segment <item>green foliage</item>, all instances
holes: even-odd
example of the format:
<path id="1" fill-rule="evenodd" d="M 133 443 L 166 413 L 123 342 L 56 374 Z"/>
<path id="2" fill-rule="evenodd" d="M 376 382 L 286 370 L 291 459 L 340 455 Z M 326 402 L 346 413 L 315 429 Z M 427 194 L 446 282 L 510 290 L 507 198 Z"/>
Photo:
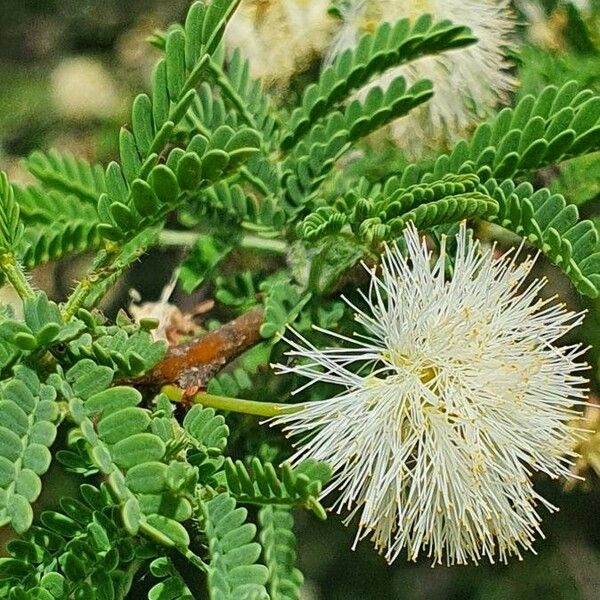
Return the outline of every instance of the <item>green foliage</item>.
<path id="1" fill-rule="evenodd" d="M 206 456 L 217 456 L 223 453 L 226 446 L 229 429 L 225 423 L 225 419 L 220 415 L 216 415 L 212 408 L 206 408 L 198 405 L 191 408 L 187 413 L 184 419 L 183 424 L 184 429 L 190 436 L 193 441 L 193 451 L 201 453 Z"/>
<path id="2" fill-rule="evenodd" d="M 157 158 L 155 154 L 148 164 L 153 166 L 145 168 L 138 160 L 124 172 L 115 162 L 108 166 L 107 175 L 109 193 L 101 196 L 98 209 L 102 220 L 100 228 L 103 235 L 114 241 L 128 240 L 139 231 L 140 226 L 151 226 L 159 222 L 178 205 L 205 186 L 209 186 L 219 178 L 227 175 L 245 159 L 258 151 L 258 141 L 252 129 L 242 128 L 236 131 L 225 125 L 216 130 L 209 140 L 198 133 L 191 139 L 185 151 L 179 147 L 171 151 L 165 164 L 153 165 Z M 136 151 L 133 145 L 134 137 L 121 135 L 121 151 L 132 153 Z M 146 118 L 150 119 L 150 105 L 146 106 Z"/>
<path id="3" fill-rule="evenodd" d="M 293 530 L 293 518 L 290 511 L 280 507 L 266 506 L 259 511 L 259 522 L 261 527 L 260 538 L 263 547 L 265 562 L 270 571 L 269 590 L 270 598 L 280 598 L 284 600 L 299 600 L 301 587 L 303 582 L 303 574 L 295 567 L 296 561 L 296 540 Z"/>
<path id="4" fill-rule="evenodd" d="M 214 270 L 227 256 L 234 247 L 211 236 L 201 234 L 197 238 L 193 248 L 189 255 L 182 265 L 179 278 L 185 292 L 190 293 L 199 287 L 204 281 L 206 276 Z"/>
<path id="5" fill-rule="evenodd" d="M 131 536 L 141 532 L 156 542 L 168 547 L 186 547 L 189 543 L 189 536 L 180 522 L 190 519 L 197 474 L 194 468 L 182 461 L 172 460 L 169 446 L 177 443 L 173 425 L 165 427 L 160 410 L 153 413 L 138 406 L 143 398 L 136 389 L 124 386 L 107 387 L 113 376 L 103 382 L 98 370 L 107 367 L 98 367 L 93 361 L 84 359 L 70 369 L 61 385 L 61 394 L 69 403 L 70 412 L 79 429 L 79 435 L 85 440 L 91 462 L 104 476 L 120 508 L 123 525 Z"/>
<path id="6" fill-rule="evenodd" d="M 270 281 L 268 280 L 262 284 L 261 290 L 266 293 L 264 321 L 259 331 L 264 338 L 269 338 L 282 333 L 286 326 L 295 320 L 302 309 L 310 299 L 310 294 L 301 294 L 288 278 L 282 277 L 277 277 Z"/>
<path id="7" fill-rule="evenodd" d="M 0 251 L 2 254 L 13 251 L 16 247 L 22 234 L 23 226 L 19 219 L 19 208 L 14 196 L 14 192 L 5 173 L 0 173 Z"/>
<path id="8" fill-rule="evenodd" d="M 321 295 L 333 290 L 342 276 L 355 266 L 361 259 L 375 252 L 382 242 L 389 242 L 399 238 L 406 225 L 411 222 L 421 229 L 429 229 L 442 224 L 455 223 L 463 219 L 478 217 L 492 219 L 498 210 L 498 202 L 480 183 L 476 175 L 448 175 L 437 181 L 407 185 L 411 175 L 409 171 L 403 178 L 393 177 L 388 179 L 384 186 L 370 186 L 364 181 L 339 199 L 332 205 L 320 207 L 297 225 L 298 234 L 309 243 L 316 245 L 316 252 L 311 262 L 309 285 L 311 290 Z"/>
<path id="9" fill-rule="evenodd" d="M 247 513 L 246 508 L 236 507 L 236 501 L 226 493 L 222 493 L 201 504 L 201 513 L 202 525 L 208 540 L 209 562 L 207 572 L 211 600 L 221 600 L 249 598 L 256 600 L 265 600 L 269 597 L 264 586 L 268 578 L 268 571 L 266 567 L 256 563 L 261 553 L 261 546 L 255 541 L 256 526 L 251 523 L 246 523 Z"/>
<path id="10" fill-rule="evenodd" d="M 93 207 L 97 202 L 100 194 L 106 192 L 106 184 L 104 170 L 100 165 L 91 165 L 81 158 L 77 158 L 69 154 L 61 154 L 55 150 L 50 150 L 47 154 L 37 151 L 33 152 L 25 162 L 25 166 L 39 181 L 43 183 L 46 189 L 73 196 L 81 202 L 90 203 Z"/>
<path id="11" fill-rule="evenodd" d="M 215 126 L 215 118 L 227 114 L 226 118 L 235 123 L 239 118 L 248 126 L 261 133 L 263 143 L 267 143 L 272 136 L 277 125 L 277 121 L 273 114 L 270 100 L 263 90 L 260 80 L 252 80 L 249 75 L 250 65 L 237 48 L 225 64 L 216 57 L 211 58 L 209 68 L 215 84 L 221 91 L 223 98 L 220 109 L 215 106 L 220 100 L 205 93 L 203 99 L 206 107 L 198 116 L 203 124 L 211 123 Z M 215 108 L 207 109 L 212 102 Z M 228 104 L 233 110 L 228 111 Z"/>
<path id="12" fill-rule="evenodd" d="M 59 409 L 56 401 L 56 392 L 53 387 L 40 382 L 35 372 L 21 365 L 15 368 L 15 376 L 3 382 L 0 392 L 0 410 L 2 414 L 2 423 L 0 427 L 0 523 L 4 525 L 9 523 L 18 534 L 28 530 L 33 520 L 33 513 L 31 505 L 41 493 L 42 485 L 40 477 L 48 470 L 52 457 L 48 448 L 52 445 L 56 437 L 56 425 L 59 418 Z"/>
<path id="13" fill-rule="evenodd" d="M 0 590 L 4 591 L 6 598 L 42 598 L 46 600 L 57 600 L 65 598 L 94 598 L 100 600 L 124 596 L 130 588 L 132 574 L 128 569 L 136 558 L 142 555 L 143 547 L 136 547 L 116 524 L 116 509 L 105 485 L 98 488 L 88 484 L 82 484 L 79 498 L 64 497 L 60 502 L 60 511 L 45 511 L 40 518 L 40 524 L 32 528 L 21 539 L 11 541 L 7 546 L 10 557 L 0 559 Z"/>
<path id="14" fill-rule="evenodd" d="M 408 19 L 404 19 L 393 25 L 385 23 L 372 34 L 367 34 L 362 37 L 355 49 L 348 49 L 337 58 L 333 64 L 323 71 L 317 84 L 309 85 L 303 95 L 301 106 L 295 109 L 290 118 L 289 131 L 282 141 L 282 148 L 287 149 L 294 145 L 301 136 L 305 134 L 316 120 L 323 116 L 337 104 L 347 98 L 352 91 L 365 85 L 374 74 L 415 59 L 421 56 L 468 45 L 476 41 L 467 28 L 454 25 L 447 21 L 434 24 L 429 15 L 424 15 L 413 24 Z"/>
<path id="15" fill-rule="evenodd" d="M 170 559 L 166 557 L 160 557 L 151 562 L 149 569 L 151 574 L 155 577 L 163 580 L 152 587 L 148 594 L 148 600 L 163 600 L 167 598 L 186 600 L 193 600 L 194 596 L 190 592 Z"/>
<path id="16" fill-rule="evenodd" d="M 97 326 L 91 331 L 86 332 L 66 346 L 66 352 L 69 360 L 74 362 L 83 358 L 93 358 L 96 364 L 108 366 L 120 376 L 138 376 L 147 372 L 164 356 L 165 346 L 163 342 L 153 340 L 151 335 L 142 329 L 135 329 L 130 332 L 122 328 Z"/>
<path id="17" fill-rule="evenodd" d="M 228 458 L 225 462 L 225 471 L 229 489 L 239 502 L 257 504 L 270 504 L 290 506 L 302 505 L 314 512 L 316 516 L 322 519 L 326 518 L 325 510 L 318 501 L 323 485 L 329 479 L 331 474 L 327 468 L 311 461 L 305 462 L 294 470 L 285 462 L 278 473 L 271 463 L 262 463 L 256 456 L 251 463 L 251 471 L 239 460 L 235 462 Z"/>
<path id="18" fill-rule="evenodd" d="M 23 235 L 17 247 L 17 254 L 22 262 L 28 269 L 47 262 L 57 260 L 71 253 L 91 251 L 100 247 L 101 239 L 98 230 L 99 217 L 94 204 L 82 193 L 78 190 L 79 196 L 71 192 L 67 193 L 39 186 L 30 186 L 26 188 L 15 188 L 15 194 L 22 220 L 25 226 Z M 55 159 L 60 156 L 54 153 Z"/>
<path id="19" fill-rule="evenodd" d="M 531 184 L 523 183 L 517 186 L 509 179 L 499 185 L 491 179 L 486 185 L 497 199 L 500 208 L 495 218 L 500 225 L 520 235 L 542 250 L 546 256 L 566 274 L 581 294 L 594 298 L 600 296 L 600 250 L 598 230 L 590 220 L 580 220 L 576 206 L 572 204 L 568 205 L 560 194 L 553 194 L 546 189 L 534 191 Z"/>
<path id="20" fill-rule="evenodd" d="M 200 213 L 203 217 L 208 217 L 216 221 L 234 224 L 234 223 L 249 224 L 264 230 L 281 230 L 285 221 L 285 216 L 281 208 L 277 205 L 277 201 L 274 196 L 266 196 L 259 201 L 255 195 L 247 193 L 242 186 L 236 184 L 230 185 L 220 182 L 210 188 L 199 207 Z"/>
<path id="21" fill-rule="evenodd" d="M 492 122 L 483 124 L 478 127 L 469 141 L 460 142 L 449 155 L 444 155 L 438 158 L 432 171 L 423 177 L 424 182 L 438 179 L 448 173 L 475 172 L 483 180 L 490 178 L 503 179 L 513 177 L 576 156 L 592 152 L 600 148 L 600 99 L 589 90 L 580 91 L 577 82 L 571 81 L 559 88 L 548 86 L 536 97 L 529 95 L 520 100 L 516 107 L 503 109 Z"/>
<path id="22" fill-rule="evenodd" d="M 335 162 L 350 148 L 352 142 L 365 136 L 394 119 L 406 114 L 412 109 L 431 98 L 432 88 L 430 82 L 420 81 L 407 90 L 404 77 L 397 77 L 385 93 L 377 86 L 368 93 L 364 103 L 356 100 L 349 104 L 344 113 L 337 111 L 327 116 L 323 123 L 319 123 L 313 127 L 283 164 L 286 199 L 290 205 L 289 209 L 294 212 L 306 202 L 311 193 L 315 191 Z"/>
<path id="23" fill-rule="evenodd" d="M 55 222 L 50 230 L 48 226 L 30 227 L 25 229 L 19 254 L 25 267 L 30 269 L 45 263 L 58 260 L 71 253 L 87 252 L 96 249 L 100 246 L 101 240 L 96 223 L 83 221 L 72 221 L 67 223 Z"/>

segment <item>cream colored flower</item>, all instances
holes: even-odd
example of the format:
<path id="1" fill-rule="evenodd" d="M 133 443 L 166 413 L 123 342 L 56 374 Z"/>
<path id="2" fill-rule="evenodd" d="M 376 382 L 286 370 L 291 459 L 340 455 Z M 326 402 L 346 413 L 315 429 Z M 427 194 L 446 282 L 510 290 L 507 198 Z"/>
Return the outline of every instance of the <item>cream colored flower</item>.
<path id="1" fill-rule="evenodd" d="M 241 4 L 228 25 L 225 39 L 228 47 L 241 49 L 244 56 L 250 60 L 250 68 L 253 76 L 262 78 L 267 84 L 285 84 L 291 76 L 309 65 L 310 61 L 321 56 L 329 43 L 335 22 L 328 14 L 329 0 L 243 0 Z"/>
<path id="2" fill-rule="evenodd" d="M 470 28 L 479 41 L 469 47 L 423 58 L 401 67 L 389 70 L 371 84 L 386 87 L 400 74 L 410 83 L 427 78 L 433 82 L 435 95 L 429 102 L 395 123 L 392 128 L 393 136 L 409 156 L 419 156 L 425 148 L 438 148 L 452 143 L 463 137 L 470 127 L 490 114 L 499 102 L 506 100 L 508 92 L 512 90 L 514 82 L 508 71 L 510 65 L 505 53 L 515 24 L 508 0 L 366 0 L 353 0 L 343 12 L 344 23 L 329 53 L 329 60 L 346 48 L 354 46 L 362 33 L 374 30 L 378 24 L 385 21 L 394 22 L 402 18 L 415 19 L 424 14 L 431 14 L 436 21 L 447 19 Z"/>
<path id="3" fill-rule="evenodd" d="M 413 227 L 406 229 L 407 259 L 395 246 L 386 250 L 380 273 L 372 272 L 369 293 L 363 296 L 364 310 L 351 305 L 363 332 L 351 339 L 329 331 L 336 346 L 318 350 L 305 339 L 289 340 L 297 364 L 276 366 L 280 373 L 295 373 L 309 379 L 303 388 L 320 381 L 340 386 L 343 390 L 336 397 L 299 405 L 299 411 L 273 419 L 291 436 L 299 437 L 299 447 L 291 460 L 296 464 L 309 457 L 329 463 L 335 474 L 324 495 L 336 492 L 335 509 L 351 511 L 347 521 L 359 517 L 357 541 L 369 536 L 390 563 L 405 549 L 410 560 L 426 554 L 436 563 L 460 564 L 483 559 L 504 561 L 529 549 L 541 533 L 539 507 L 557 510 L 533 488 L 532 477 L 537 472 L 553 478 L 568 476 L 574 455 L 571 449 L 581 433 L 568 424 L 584 401 L 586 379 L 578 374 L 588 367 L 579 360 L 583 350 L 578 346 L 557 347 L 556 341 L 581 322 L 582 317 L 537 296 L 545 282 L 527 280 L 533 260 L 518 263 L 515 255 L 497 259 L 467 236 L 464 225 L 459 232 L 452 279 L 446 276 L 447 253 L 444 245 L 435 261 Z"/>
<path id="4" fill-rule="evenodd" d="M 51 74 L 51 94 L 54 105 L 59 114 L 68 119 L 79 121 L 108 118 L 118 112 L 121 103 L 118 89 L 110 74 L 99 60 L 82 56 L 63 59 Z"/>

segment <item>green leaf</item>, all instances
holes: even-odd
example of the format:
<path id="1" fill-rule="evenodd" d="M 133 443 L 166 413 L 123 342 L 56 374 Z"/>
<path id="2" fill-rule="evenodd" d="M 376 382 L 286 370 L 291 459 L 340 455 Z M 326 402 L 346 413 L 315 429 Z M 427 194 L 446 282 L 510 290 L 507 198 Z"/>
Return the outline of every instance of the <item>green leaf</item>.
<path id="1" fill-rule="evenodd" d="M 299 600 L 301 596 L 300 591 L 303 581 L 303 575 L 296 566 L 296 541 L 293 531 L 293 518 L 290 510 L 278 507 L 266 506 L 259 511 L 260 539 L 263 548 L 265 563 L 269 569 L 269 577 L 268 590 L 271 598 L 279 598 L 283 600 Z"/>
<path id="2" fill-rule="evenodd" d="M 21 471 L 16 479 L 16 492 L 26 498 L 28 502 L 33 503 L 40 495 L 42 488 L 42 483 L 35 471 L 28 469 L 23 469 Z"/>
<path id="3" fill-rule="evenodd" d="M 218 45 L 220 41 L 227 23 L 233 14 L 239 4 L 240 0 L 213 0 L 207 7 L 202 24 L 201 37 L 203 48 L 207 54 L 212 54 Z"/>
<path id="4" fill-rule="evenodd" d="M 17 247 L 23 232 L 23 226 L 19 218 L 19 207 L 15 200 L 14 192 L 5 173 L 0 171 L 0 253 L 11 252 L 16 252 Z"/>
<path id="5" fill-rule="evenodd" d="M 85 359 L 78 362 L 67 372 L 66 376 L 67 380 L 72 384 L 74 393 L 81 398 L 85 400 L 106 389 L 111 383 L 113 376 L 113 370 L 107 367 L 97 365 L 91 360 Z"/>
<path id="6" fill-rule="evenodd" d="M 208 235 L 200 234 L 197 239 L 188 257 L 182 264 L 180 269 L 179 278 L 184 291 L 189 294 L 198 288 L 205 280 L 208 274 L 226 258 L 234 246 L 225 243 L 212 236 Z"/>
<path id="7" fill-rule="evenodd" d="M 100 165 L 91 165 L 81 158 L 75 158 L 69 154 L 63 154 L 51 149 L 47 154 L 37 151 L 31 154 L 25 164 L 29 171 L 49 188 L 68 194 L 72 194 L 84 202 L 96 204 L 101 193 L 106 192 L 106 186 L 104 170 Z"/>
<path id="8" fill-rule="evenodd" d="M 181 29 L 174 29 L 168 35 L 166 41 L 165 53 L 167 81 L 168 86 L 169 96 L 174 99 L 179 97 L 185 82 L 185 55 L 184 51 L 185 45 L 185 35 Z"/>
<path id="9" fill-rule="evenodd" d="M 186 414 L 184 418 L 183 425 L 184 429 L 190 434 L 200 449 L 210 455 L 214 455 L 222 453 L 226 446 L 229 430 L 222 415 L 216 415 L 212 408 L 205 408 L 199 405 L 194 405 Z"/>
<path id="10" fill-rule="evenodd" d="M 25 497 L 20 494 L 13 494 L 10 500 L 10 504 L 6 510 L 12 527 L 16 533 L 21 534 L 29 529 L 33 520 L 33 511 L 29 502 Z"/>
<path id="11" fill-rule="evenodd" d="M 309 287 L 315 293 L 322 295 L 332 291 L 339 282 L 341 277 L 364 257 L 366 251 L 364 247 L 346 236 L 331 236 L 323 245 L 312 261 L 309 279 Z"/>
<path id="12" fill-rule="evenodd" d="M 587 94 L 577 94 L 578 83 L 570 81 L 558 89 L 554 86 L 549 86 L 540 93 L 536 101 L 531 95 L 523 97 L 514 109 L 504 108 L 491 123 L 482 124 L 477 128 L 470 141 L 459 142 L 451 153 L 439 157 L 432 171 L 422 176 L 422 181 L 426 182 L 441 178 L 444 174 L 461 172 L 472 168 L 484 182 L 491 178 L 501 179 L 514 177 L 524 171 L 545 166 L 572 157 L 592 152 L 600 147 L 600 136 L 587 134 L 600 126 L 600 103 L 591 100 Z"/>
<path id="13" fill-rule="evenodd" d="M 111 454 L 114 462 L 122 468 L 129 468 L 139 463 L 160 460 L 164 455 L 166 449 L 164 443 L 158 436 L 148 433 L 138 433 L 117 443 L 111 450 Z"/>
<path id="14" fill-rule="evenodd" d="M 34 444 L 29 445 L 25 450 L 23 454 L 23 465 L 25 469 L 30 469 L 37 474 L 41 475 L 45 473 L 49 467 L 51 462 L 51 454 L 47 447 L 41 444 Z"/>
<path id="15" fill-rule="evenodd" d="M 177 167 L 177 180 L 181 189 L 184 190 L 194 190 L 199 186 L 202 174 L 202 163 L 199 157 L 195 153 L 189 152 L 182 156 Z"/>
<path id="16" fill-rule="evenodd" d="M 486 185 L 488 192 L 498 201 L 499 211 L 491 220 L 523 237 L 543 251 L 546 256 L 564 272 L 581 294 L 594 298 L 600 296 L 600 263 L 597 259 L 600 255 L 600 237 L 594 224 L 587 220 L 580 220 L 577 208 L 573 205 L 568 205 L 561 195 L 552 193 L 546 189 L 534 190 L 530 184 L 526 183 L 516 186 L 509 180 L 499 183 L 491 179 Z"/>
<path id="17" fill-rule="evenodd" d="M 247 468 L 240 460 L 234 461 L 227 457 L 224 464 L 226 477 L 230 492 L 238 502 L 256 504 L 271 504 L 283 506 L 303 506 L 314 512 L 316 516 L 322 519 L 326 519 L 326 514 L 318 499 L 322 490 L 322 486 L 330 478 L 330 472 L 326 466 L 311 462 L 303 468 L 292 469 L 287 462 L 283 464 L 278 472 L 270 462 L 263 463 L 255 457 L 251 462 L 251 469 Z"/>
<path id="18" fill-rule="evenodd" d="M 384 22 L 373 34 L 367 34 L 361 38 L 356 48 L 344 52 L 337 57 L 334 63 L 323 71 L 317 84 L 306 88 L 300 106 L 294 110 L 289 121 L 288 132 L 282 141 L 282 149 L 291 149 L 316 121 L 325 115 L 340 102 L 344 101 L 353 90 L 362 87 L 377 73 L 425 55 L 468 45 L 476 41 L 467 28 L 454 25 L 448 21 L 435 24 L 421 20 L 413 24 L 406 18 L 393 25 Z"/>
<path id="19" fill-rule="evenodd" d="M 154 514 L 147 517 L 146 520 L 148 524 L 159 532 L 165 538 L 170 541 L 170 544 L 182 548 L 188 548 L 190 541 L 189 536 L 185 528 L 177 522 L 172 519 L 159 515 Z"/>
<path id="20" fill-rule="evenodd" d="M 5 523 L 10 522 L 17 533 L 22 533 L 30 527 L 33 515 L 30 504 L 37 499 L 41 491 L 41 482 L 38 476 L 46 472 L 49 467 L 52 457 L 48 447 L 53 443 L 56 436 L 56 422 L 59 417 L 54 388 L 40 382 L 35 372 L 24 366 L 20 365 L 14 368 L 14 376 L 4 382 L 0 390 L 0 482 L 0 522 Z"/>
<path id="21" fill-rule="evenodd" d="M 126 474 L 126 483 L 129 489 L 136 493 L 153 494 L 160 493 L 165 487 L 166 482 L 165 479 L 168 467 L 165 463 L 156 462 L 146 462 L 132 467 Z"/>
<path id="22" fill-rule="evenodd" d="M 171 204 L 176 201 L 179 193 L 179 186 L 176 178 L 174 174 L 169 168 L 164 165 L 159 165 L 152 170 L 149 178 L 149 182 L 154 192 L 160 201 L 164 203 Z"/>
<path id="23" fill-rule="evenodd" d="M 158 212 L 160 204 L 156 195 L 148 183 L 139 179 L 137 179 L 132 182 L 131 191 L 134 205 L 141 216 L 145 217 L 154 215 Z"/>
<path id="24" fill-rule="evenodd" d="M 219 149 L 211 149 L 203 156 L 202 160 L 203 176 L 207 179 L 213 181 L 217 180 L 225 170 L 229 162 L 229 154 L 223 150 Z"/>
<path id="25" fill-rule="evenodd" d="M 253 541 L 256 529 L 254 525 L 245 523 L 247 512 L 244 508 L 236 508 L 235 500 L 226 493 L 221 493 L 207 502 L 201 502 L 204 531 L 208 539 L 208 581 L 209 595 L 211 599 L 240 597 L 244 594 L 254 598 L 269 598 L 264 586 L 268 578 L 268 571 L 266 567 L 255 563 L 260 553 L 260 546 Z"/>
<path id="26" fill-rule="evenodd" d="M 141 521 L 141 512 L 139 504 L 135 498 L 132 497 L 127 500 L 122 509 L 121 514 L 124 525 L 130 535 L 137 535 Z"/>
<path id="27" fill-rule="evenodd" d="M 122 386 L 116 386 L 98 393 L 90 397 L 85 404 L 85 411 L 89 415 L 101 414 L 104 418 L 116 412 L 127 408 L 136 406 L 141 402 L 142 398 L 141 393 L 134 388 Z"/>
<path id="28" fill-rule="evenodd" d="M 97 428 L 98 434 L 107 444 L 115 444 L 121 441 L 143 432 L 148 428 L 151 420 L 148 412 L 140 408 L 134 406 L 112 412 L 109 416 L 105 413 Z"/>

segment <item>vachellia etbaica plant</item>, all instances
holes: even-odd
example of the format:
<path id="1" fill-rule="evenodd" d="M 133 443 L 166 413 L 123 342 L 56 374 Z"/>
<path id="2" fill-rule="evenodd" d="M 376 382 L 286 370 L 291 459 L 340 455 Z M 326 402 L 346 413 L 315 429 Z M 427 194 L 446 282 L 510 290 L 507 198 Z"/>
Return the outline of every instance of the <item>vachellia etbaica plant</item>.
<path id="1" fill-rule="evenodd" d="M 586 366 L 579 345 L 560 346 L 560 338 L 583 320 L 560 304 L 538 297 L 544 282 L 529 278 L 534 252 L 521 248 L 505 254 L 476 239 L 487 232 L 507 230 L 557 266 L 583 297 L 600 297 L 600 247 L 597 229 L 561 196 L 534 185 L 537 170 L 600 149 L 600 98 L 572 83 L 521 99 L 436 160 L 418 161 L 375 181 L 345 171 L 346 157 L 366 136 L 427 102 L 435 92 L 429 80 L 408 85 L 402 75 L 357 97 L 372 80 L 420 58 L 477 44 L 467 27 L 427 16 L 383 24 L 335 57 L 290 109 L 276 105 L 249 75 L 249 65 L 239 51 L 225 52 L 221 38 L 238 2 L 215 0 L 191 4 L 185 22 L 153 36 L 151 42 L 162 51 L 149 91 L 137 96 L 118 138 L 119 160 L 104 167 L 53 151 L 33 153 L 25 162 L 36 183 L 19 187 L 0 177 L 0 268 L 21 299 L 22 309 L 1 308 L 0 326 L 0 524 L 10 530 L 6 556 L 0 560 L 0 596 L 15 600 L 151 598 L 299 599 L 303 578 L 295 563 L 294 513 L 302 509 L 323 520 L 328 507 L 340 512 L 392 562 L 400 556 L 451 564 L 519 558 L 541 535 L 541 513 L 556 509 L 536 491 L 534 475 L 567 476 L 582 432 L 571 424 L 587 400 Z M 150 248 L 180 237 L 194 244 L 179 270 L 179 284 L 188 293 L 203 285 L 216 305 L 203 333 L 170 345 L 152 335 L 157 320 L 129 318 L 123 310 L 112 323 L 96 307 L 127 269 Z M 32 286 L 26 270 L 75 253 L 93 254 L 91 265 L 64 302 L 57 303 Z M 79 480 L 77 492 L 61 493 L 56 510 L 35 511 L 50 466 Z M 296 439 L 294 451 L 281 432 Z"/>

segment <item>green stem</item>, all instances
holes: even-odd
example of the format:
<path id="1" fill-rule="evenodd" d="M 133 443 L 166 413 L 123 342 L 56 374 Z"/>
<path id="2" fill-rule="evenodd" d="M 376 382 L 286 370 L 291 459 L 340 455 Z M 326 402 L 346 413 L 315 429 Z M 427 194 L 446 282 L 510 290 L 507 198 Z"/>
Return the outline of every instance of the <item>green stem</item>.
<path id="1" fill-rule="evenodd" d="M 286 242 L 281 240 L 265 238 L 251 235 L 244 235 L 240 242 L 240 247 L 250 249 L 262 250 L 284 255 L 288 252 L 288 246 Z"/>
<path id="2" fill-rule="evenodd" d="M 22 269 L 13 254 L 5 254 L 0 260 L 0 266 L 5 275 L 10 283 L 21 298 L 22 299 L 31 298 L 35 296 L 35 292 L 28 281 Z"/>
<path id="3" fill-rule="evenodd" d="M 273 417 L 298 412 L 304 406 L 300 404 L 290 405 L 280 403 L 264 402 L 260 402 L 221 396 L 200 392 L 185 400 L 196 404 L 221 410 L 265 417 Z M 185 392 L 179 388 L 171 385 L 166 385 L 161 390 L 172 402 L 180 402 L 184 400 Z"/>
<path id="4" fill-rule="evenodd" d="M 241 239 L 239 244 L 242 248 L 267 251 L 282 255 L 286 253 L 288 248 L 286 242 L 278 239 L 271 239 L 253 235 L 244 235 Z M 159 235 L 159 245 L 164 246 L 192 247 L 198 238 L 199 234 L 192 231 L 162 230 Z"/>
<path id="5" fill-rule="evenodd" d="M 78 283 L 76 287 L 69 297 L 65 306 L 63 313 L 63 318 L 65 322 L 69 322 L 77 313 L 79 309 L 83 306 L 86 299 L 90 293 L 94 284 L 101 279 L 101 273 L 106 270 L 111 261 L 113 253 L 106 252 L 102 258 L 97 262 L 92 271 L 82 278 Z"/>
<path id="6" fill-rule="evenodd" d="M 184 230 L 162 230 L 159 235 L 159 246 L 168 246 L 191 247 L 195 244 L 199 234 L 197 232 Z"/>
<path id="7" fill-rule="evenodd" d="M 132 238 L 122 243 L 111 243 L 99 257 L 91 270 L 78 284 L 68 300 L 63 312 L 63 317 L 66 323 L 77 314 L 80 307 L 90 308 L 90 296 L 95 306 L 107 291 L 102 286 L 120 274 L 143 255 L 149 247 L 157 243 L 159 232 L 148 225 Z M 96 296 L 91 295 L 96 292 Z"/>
<path id="8" fill-rule="evenodd" d="M 191 563 L 206 573 L 208 570 L 208 565 L 198 556 L 188 548 L 186 551 L 181 550 L 181 554 Z"/>
<path id="9" fill-rule="evenodd" d="M 83 305 L 90 290 L 91 285 L 88 277 L 84 277 L 79 283 L 68 299 L 68 300 L 63 313 L 63 318 L 65 322 L 69 322 Z"/>

